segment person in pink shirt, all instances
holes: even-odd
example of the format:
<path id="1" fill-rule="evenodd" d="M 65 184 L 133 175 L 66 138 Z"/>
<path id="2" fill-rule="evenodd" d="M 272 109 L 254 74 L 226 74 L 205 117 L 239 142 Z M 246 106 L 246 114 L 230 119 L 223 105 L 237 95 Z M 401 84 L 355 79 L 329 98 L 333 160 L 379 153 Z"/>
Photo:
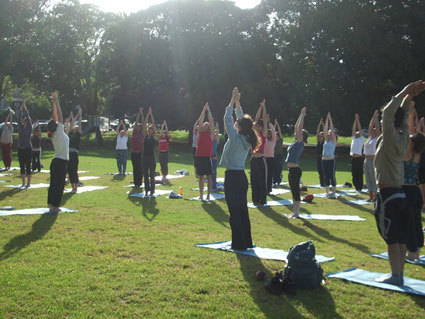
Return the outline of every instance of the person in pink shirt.
<path id="1" fill-rule="evenodd" d="M 197 174 L 199 177 L 200 199 L 203 200 L 204 182 L 204 176 L 206 176 L 208 181 L 208 192 L 206 200 L 210 200 L 210 195 L 212 187 L 212 176 L 213 172 L 212 163 L 213 148 L 214 132 L 214 121 L 211 113 L 209 107 L 208 103 L 206 103 L 203 108 L 199 121 L 199 125 L 200 127 L 195 156 L 195 159 Z M 205 113 L 209 114 L 208 115 L 208 121 L 204 123 Z"/>
<path id="2" fill-rule="evenodd" d="M 162 124 L 160 133 L 159 142 L 159 159 L 161 170 L 162 176 L 163 174 L 162 181 L 162 182 L 166 182 L 167 181 L 168 169 L 168 161 L 169 143 L 171 140 L 171 136 L 169 135 L 168 128 L 166 121 L 164 120 L 163 124 Z"/>
<path id="3" fill-rule="evenodd" d="M 267 137 L 264 148 L 264 156 L 266 160 L 267 168 L 267 194 L 271 193 L 272 189 L 272 182 L 274 167 L 274 153 L 277 137 L 276 131 L 273 125 L 270 121 L 270 118 L 268 114 L 267 116 L 268 129 L 266 138 Z"/>

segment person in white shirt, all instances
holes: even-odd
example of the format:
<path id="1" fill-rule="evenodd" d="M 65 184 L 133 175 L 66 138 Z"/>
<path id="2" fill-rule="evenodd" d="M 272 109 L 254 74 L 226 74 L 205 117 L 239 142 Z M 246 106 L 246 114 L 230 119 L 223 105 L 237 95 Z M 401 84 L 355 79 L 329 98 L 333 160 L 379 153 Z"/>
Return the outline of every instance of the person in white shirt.
<path id="1" fill-rule="evenodd" d="M 127 145 L 128 137 L 127 132 L 123 120 L 121 120 L 116 130 L 117 137 L 116 150 L 117 167 L 120 175 L 122 174 L 126 174 L 126 172 L 128 153 Z M 120 130 L 120 129 L 122 125 L 122 130 Z"/>
<path id="2" fill-rule="evenodd" d="M 350 152 L 352 168 L 352 179 L 355 189 L 359 192 L 363 189 L 363 158 L 362 154 L 364 139 L 358 113 L 356 113 L 352 129 L 352 136 L 353 136 L 351 144 Z"/>
<path id="3" fill-rule="evenodd" d="M 370 122 L 369 127 L 369 136 L 367 141 L 364 145 L 364 153 L 365 157 L 364 166 L 364 170 L 366 182 L 369 194 L 369 199 L 366 201 L 374 202 L 375 200 L 377 189 L 374 166 L 374 161 L 375 157 L 377 140 L 381 133 L 378 118 L 378 110 L 376 110 Z"/>
<path id="4" fill-rule="evenodd" d="M 63 117 L 59 102 L 57 92 L 52 92 L 52 102 L 53 106 L 52 115 L 53 119 L 49 121 L 47 127 L 48 133 L 48 137 L 51 138 L 55 152 L 55 155 L 50 166 L 50 185 L 48 191 L 48 204 L 50 209 L 49 213 L 58 213 L 60 210 L 60 205 L 64 189 L 68 163 L 69 159 L 69 139 L 64 130 Z"/>

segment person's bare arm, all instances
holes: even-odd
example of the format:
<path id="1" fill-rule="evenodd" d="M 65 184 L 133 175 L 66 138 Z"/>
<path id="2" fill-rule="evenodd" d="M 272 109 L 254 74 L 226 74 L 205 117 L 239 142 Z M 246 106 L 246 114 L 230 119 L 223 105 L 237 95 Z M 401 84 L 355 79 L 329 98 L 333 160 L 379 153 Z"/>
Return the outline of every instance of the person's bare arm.
<path id="1" fill-rule="evenodd" d="M 275 128 L 276 128 L 280 139 L 283 139 L 283 134 L 282 134 L 280 126 L 277 119 L 275 119 Z"/>
<path id="2" fill-rule="evenodd" d="M 52 94 L 53 104 L 53 120 L 55 121 L 63 124 L 63 116 L 62 111 L 60 106 L 57 92 L 53 92 Z"/>
<path id="3" fill-rule="evenodd" d="M 206 102 L 203 108 L 199 118 L 199 125 L 203 125 L 205 117 L 205 114 L 208 106 L 208 102 Z"/>
<path id="4" fill-rule="evenodd" d="M 417 132 L 418 127 L 417 126 L 417 113 L 415 108 L 414 107 L 414 102 L 411 102 L 411 107 L 409 117 L 409 131 L 411 135 Z"/>
<path id="5" fill-rule="evenodd" d="M 329 114 L 329 124 L 331 132 L 331 137 L 334 144 L 338 143 L 337 142 L 336 134 L 335 132 L 333 123 L 330 113 Z"/>
<path id="6" fill-rule="evenodd" d="M 371 136 L 377 120 L 378 114 L 378 110 L 375 110 L 375 111 L 373 115 L 369 124 L 368 131 L 369 132 L 369 136 Z"/>
<path id="7" fill-rule="evenodd" d="M 266 136 L 267 134 L 267 114 L 265 102 L 265 98 L 262 102 L 263 114 L 262 113 L 263 127 L 263 135 Z"/>
<path id="8" fill-rule="evenodd" d="M 356 129 L 357 125 L 356 116 L 358 116 L 358 115 L 356 112 L 354 119 L 352 129 L 352 137 L 354 137 L 356 133 Z"/>
<path id="9" fill-rule="evenodd" d="M 207 113 L 209 126 L 209 130 L 212 140 L 214 139 L 214 121 L 209 105 L 207 104 L 208 105 L 207 109 Z"/>
<path id="10" fill-rule="evenodd" d="M 296 123 L 294 129 L 295 136 L 298 142 L 302 142 L 303 140 L 303 129 L 305 114 L 306 116 L 307 107 L 303 107 L 298 118 Z"/>
<path id="11" fill-rule="evenodd" d="M 150 106 L 150 116 L 152 121 L 153 131 L 154 131 L 153 136 L 156 141 L 157 138 L 157 130 L 154 117 L 153 116 L 152 110 Z"/>
<path id="12" fill-rule="evenodd" d="M 81 136 L 82 134 L 82 112 L 81 107 L 78 111 L 78 119 L 79 123 L 78 127 L 78 131 L 80 134 Z"/>
<path id="13" fill-rule="evenodd" d="M 356 123 L 357 129 L 359 132 L 361 137 L 362 136 L 363 136 L 362 128 L 361 125 L 360 121 L 359 116 L 360 115 L 356 114 Z"/>
<path id="14" fill-rule="evenodd" d="M 263 102 L 261 102 L 255 117 L 255 121 L 257 121 L 261 118 L 261 114 L 263 110 L 262 103 L 263 105 L 264 99 Z"/>

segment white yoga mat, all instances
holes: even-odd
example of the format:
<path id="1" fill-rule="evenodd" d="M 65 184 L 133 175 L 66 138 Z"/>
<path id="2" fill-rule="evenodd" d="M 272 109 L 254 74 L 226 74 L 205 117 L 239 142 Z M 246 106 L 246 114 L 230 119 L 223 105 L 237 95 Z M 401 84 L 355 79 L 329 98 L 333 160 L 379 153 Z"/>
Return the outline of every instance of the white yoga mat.
<path id="1" fill-rule="evenodd" d="M 176 179 L 185 177 L 185 175 L 167 175 L 167 179 Z M 162 179 L 162 175 L 160 176 L 156 176 L 155 179 L 157 181 L 161 181 Z"/>
<path id="2" fill-rule="evenodd" d="M 20 167 L 10 167 L 9 171 L 20 170 Z M 5 168 L 1 168 L 0 171 L 6 171 Z"/>
<path id="3" fill-rule="evenodd" d="M 45 188 L 50 186 L 49 184 L 41 183 L 37 184 L 31 184 L 29 188 L 23 187 L 20 185 L 5 185 L 4 187 L 19 189 L 30 189 Z"/>
<path id="4" fill-rule="evenodd" d="M 262 248 L 254 246 L 253 248 L 249 248 L 245 250 L 233 250 L 231 247 L 232 241 L 224 241 L 222 242 L 202 244 L 196 244 L 195 246 L 197 247 L 214 249 L 237 253 L 262 259 L 266 259 L 282 261 L 287 261 L 287 256 L 288 252 L 281 250 L 276 249 Z M 333 257 L 327 257 L 319 255 L 315 255 L 316 259 L 319 263 L 332 261 L 336 258 Z"/>
<path id="5" fill-rule="evenodd" d="M 101 177 L 97 176 L 83 176 L 79 177 L 79 179 L 80 181 L 93 180 L 98 179 Z"/>
<path id="6" fill-rule="evenodd" d="M 0 210 L 0 216 L 22 215 L 36 215 L 49 213 L 49 208 L 29 208 L 31 209 L 11 210 Z M 61 209 L 60 213 L 69 213 L 78 212 L 78 210 L 74 210 L 62 207 L 59 209 Z"/>
<path id="7" fill-rule="evenodd" d="M 304 185 L 308 188 L 326 188 L 321 186 L 318 184 L 314 184 L 316 185 Z M 343 187 L 345 186 L 341 184 L 337 184 L 339 185 L 336 185 L 336 187 Z M 332 186 L 329 187 L 332 188 Z"/>
<path id="8" fill-rule="evenodd" d="M 332 278 L 337 278 L 354 282 L 361 284 L 383 289 L 396 291 L 410 294 L 414 294 L 418 295 L 425 296 L 425 281 L 410 278 L 405 276 L 404 279 L 404 286 L 399 286 L 383 283 L 375 282 L 375 280 L 383 277 L 388 274 L 371 272 L 360 269 L 352 268 L 344 271 L 335 273 L 327 274 L 327 277 Z"/>
<path id="9" fill-rule="evenodd" d="M 367 220 L 359 217 L 360 216 L 352 215 L 336 215 L 316 214 L 299 214 L 299 218 L 303 219 L 312 220 L 320 220 L 341 221 L 364 221 Z M 283 216 L 288 218 L 292 215 L 290 214 L 285 214 Z"/>
<path id="10" fill-rule="evenodd" d="M 258 208 L 276 206 L 289 206 L 293 205 L 293 201 L 291 200 L 278 200 L 276 201 L 268 201 L 266 205 L 260 206 L 256 206 L 252 203 L 248 203 L 248 207 L 251 208 Z M 304 202 L 301 202 L 301 204 L 304 204 Z"/>
<path id="11" fill-rule="evenodd" d="M 312 195 L 316 198 L 327 198 L 326 193 L 320 193 L 316 194 L 314 194 Z M 335 196 L 337 197 L 344 196 L 341 193 L 336 193 Z"/>
<path id="12" fill-rule="evenodd" d="M 357 205 L 372 205 L 375 203 L 373 202 L 369 202 L 366 200 L 348 200 L 343 202 L 345 202 L 345 203 Z"/>
<path id="13" fill-rule="evenodd" d="M 210 201 L 218 200 L 226 198 L 225 197 L 225 195 L 220 193 L 211 193 L 210 196 Z M 187 200 L 196 201 L 200 201 L 202 200 L 198 197 L 193 197 L 195 198 L 190 198 Z M 207 201 L 206 198 L 207 194 L 204 194 L 204 199 L 201 201 Z"/>
<path id="14" fill-rule="evenodd" d="M 131 193 L 129 192 L 126 193 L 131 195 L 128 196 L 139 198 L 149 198 L 158 197 L 162 195 L 170 194 L 173 191 L 171 190 L 157 190 L 156 188 L 154 195 L 144 195 L 146 194 L 144 192 L 140 193 L 129 194 Z"/>
<path id="15" fill-rule="evenodd" d="M 118 172 L 112 173 L 114 172 L 110 172 L 108 173 L 103 174 L 106 175 L 111 175 L 115 176 L 120 175 L 133 175 L 133 173 L 131 172 L 127 172 L 124 174 L 119 174 Z"/>
<path id="16" fill-rule="evenodd" d="M 10 173 L 0 173 L 0 177 L 3 177 L 13 175 Z"/>
<path id="17" fill-rule="evenodd" d="M 82 186 L 77 188 L 77 194 L 94 191 L 96 190 L 100 190 L 108 188 L 108 186 Z M 71 192 L 72 190 L 72 188 L 68 188 L 63 191 L 65 192 Z"/>
<path id="18" fill-rule="evenodd" d="M 219 183 L 224 183 L 225 178 L 223 177 L 219 177 L 221 178 L 216 178 L 216 182 Z"/>
<path id="19" fill-rule="evenodd" d="M 39 172 L 42 173 L 50 173 L 50 170 L 45 170 L 43 169 Z M 78 171 L 78 174 L 81 174 L 88 173 L 88 171 Z"/>
<path id="20" fill-rule="evenodd" d="M 282 189 L 274 188 L 270 194 L 270 195 L 275 196 L 283 194 L 290 193 L 290 190 L 286 189 Z"/>

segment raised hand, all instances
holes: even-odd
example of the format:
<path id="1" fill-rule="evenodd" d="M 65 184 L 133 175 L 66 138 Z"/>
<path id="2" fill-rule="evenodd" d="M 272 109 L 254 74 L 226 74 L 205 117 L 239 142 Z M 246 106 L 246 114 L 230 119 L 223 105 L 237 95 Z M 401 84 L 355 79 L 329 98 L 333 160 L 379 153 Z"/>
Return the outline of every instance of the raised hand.
<path id="1" fill-rule="evenodd" d="M 265 108 L 265 104 L 266 100 L 264 98 L 263 100 L 260 104 L 261 107 L 264 108 Z"/>
<path id="2" fill-rule="evenodd" d="M 301 111 L 301 113 L 304 117 L 305 116 L 307 111 L 307 107 L 303 107 Z"/>

